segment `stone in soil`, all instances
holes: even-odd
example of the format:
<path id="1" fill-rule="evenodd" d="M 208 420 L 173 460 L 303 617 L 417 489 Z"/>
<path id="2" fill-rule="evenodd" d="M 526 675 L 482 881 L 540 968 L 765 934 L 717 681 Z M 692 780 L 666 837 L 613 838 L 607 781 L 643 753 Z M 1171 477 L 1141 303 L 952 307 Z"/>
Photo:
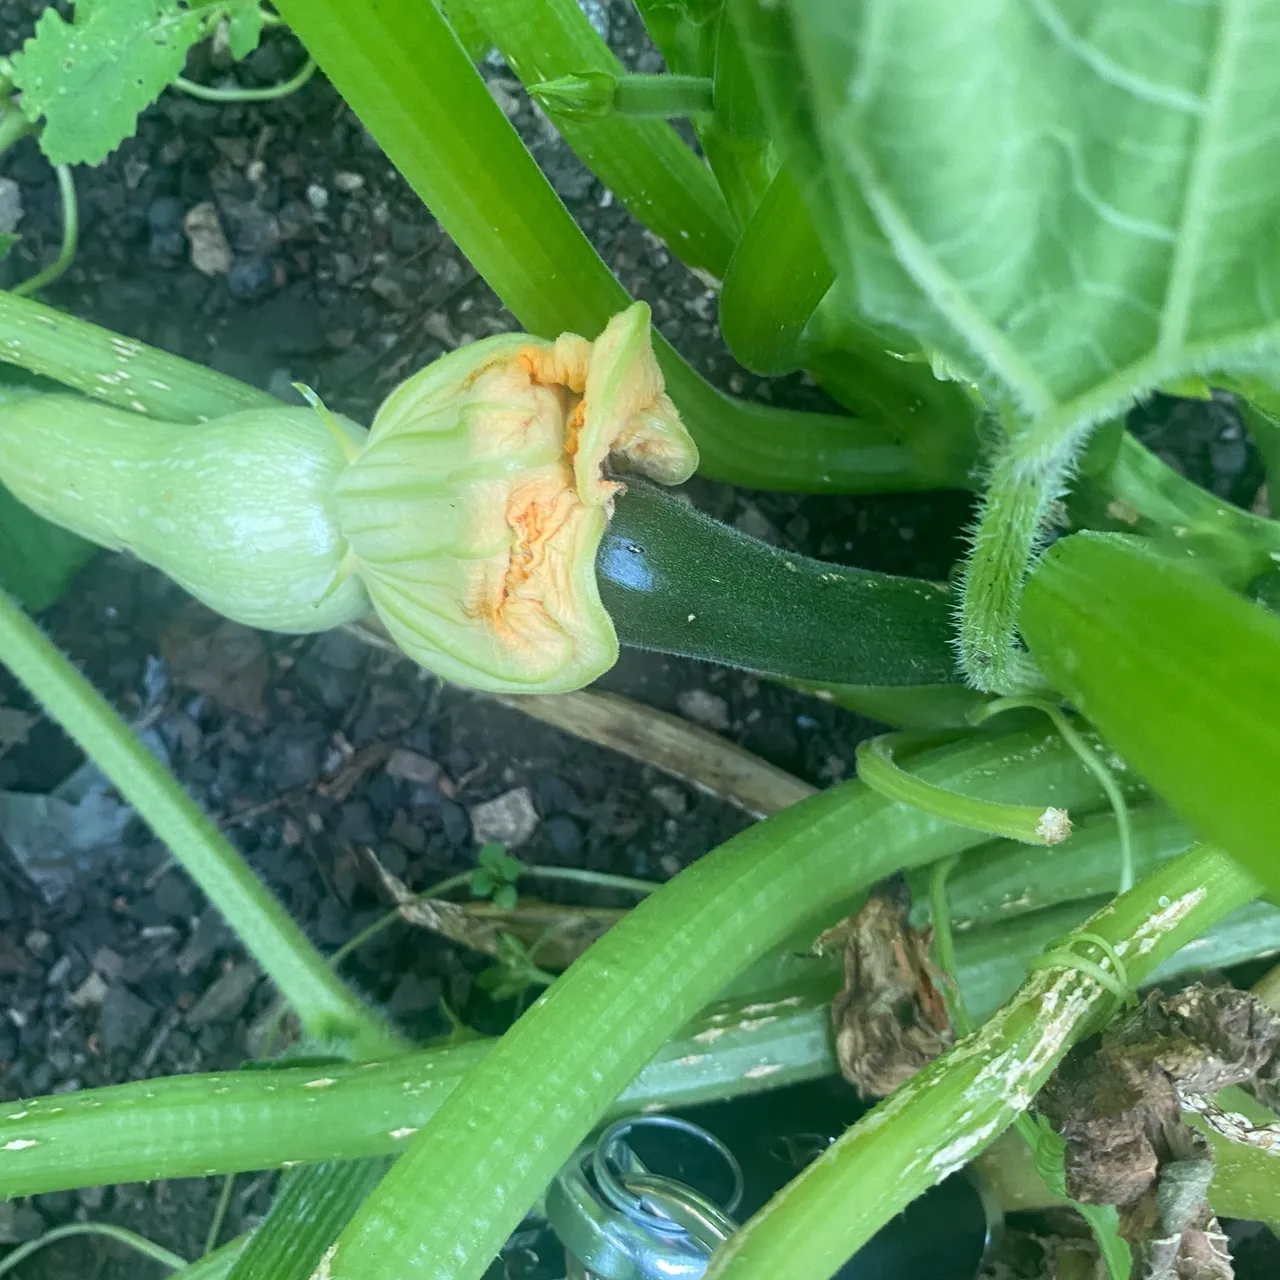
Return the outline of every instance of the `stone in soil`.
<path id="1" fill-rule="evenodd" d="M 482 844 L 495 841 L 510 849 L 519 847 L 531 838 L 539 823 L 539 817 L 528 787 L 517 787 L 489 801 L 474 805 L 470 811 L 472 833 L 476 843 Z"/>

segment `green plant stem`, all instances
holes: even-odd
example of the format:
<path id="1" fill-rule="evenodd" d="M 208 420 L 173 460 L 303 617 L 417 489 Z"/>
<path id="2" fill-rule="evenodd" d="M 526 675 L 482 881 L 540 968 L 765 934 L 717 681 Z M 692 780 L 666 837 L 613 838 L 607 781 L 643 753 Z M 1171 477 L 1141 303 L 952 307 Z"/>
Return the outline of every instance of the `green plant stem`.
<path id="1" fill-rule="evenodd" d="M 779 171 L 747 226 L 729 264 L 720 298 L 719 315 L 724 340 L 739 362 L 758 374 L 784 374 L 801 366 L 801 339 L 808 321 L 834 281 L 834 273 L 826 257 L 792 175 L 785 168 Z"/>
<path id="2" fill-rule="evenodd" d="M 552 338 L 567 330 L 594 338 L 629 299 L 563 207 L 433 5 L 406 0 L 283 0 L 281 10 L 340 92 L 470 261 L 529 332 Z M 807 491 L 862 492 L 937 487 L 941 482 L 933 455 L 922 461 L 900 445 L 892 424 L 776 409 L 729 398 L 706 383 L 662 340 L 655 344 L 670 393 L 698 443 L 705 475 L 749 486 Z M 953 460 L 943 457 L 941 470 L 954 469 Z"/>
<path id="3" fill-rule="evenodd" d="M 268 1215 L 252 1234 L 230 1270 L 230 1280 L 309 1280 L 330 1244 L 383 1175 L 389 1161 L 383 1158 L 306 1165 L 285 1174 Z"/>
<path id="4" fill-rule="evenodd" d="M 293 1006 L 309 1035 L 326 1044 L 349 1043 L 359 1057 L 394 1051 L 399 1039 L 338 980 L 325 961 L 223 836 L 103 698 L 6 595 L 0 591 L 0 654 L 11 671 L 107 776 L 171 850 Z"/>
<path id="5" fill-rule="evenodd" d="M 1078 521 L 1101 528 L 1140 533 L 1158 539 L 1163 547 L 1196 557 L 1235 590 L 1242 590 L 1251 579 L 1274 565 L 1280 554 L 1280 522 L 1250 512 L 1220 499 L 1175 470 L 1117 426 L 1105 428 L 1083 459 L 1081 476 L 1069 498 L 1069 508 Z"/>
<path id="6" fill-rule="evenodd" d="M 9 1274 L 22 1262 L 43 1248 L 64 1239 L 86 1235 L 102 1236 L 127 1246 L 160 1264 L 174 1269 L 185 1268 L 187 1264 L 185 1259 L 142 1236 L 125 1228 L 110 1224 L 86 1222 L 68 1224 L 50 1229 L 38 1238 L 22 1244 L 0 1259 L 0 1276 Z"/>
<path id="7" fill-rule="evenodd" d="M 340 1064 L 169 1077 L 12 1103 L 0 1108 L 0 1195 L 13 1196 L 108 1183 L 183 1177 L 394 1154 L 495 1045 L 494 1039 L 479 1038 L 401 1055 L 376 1064 Z M 837 960 L 799 956 L 793 947 L 757 967 L 756 983 L 737 982 L 734 996 L 711 1005 L 662 1048 L 609 1109 L 610 1117 L 647 1108 L 676 1109 L 825 1076 L 838 1071 L 831 1033 L 830 1001 L 840 982 Z M 972 1016 L 985 1019 L 1019 987 L 1029 960 L 1105 904 L 1099 899 L 1036 912 L 1002 924 L 957 932 L 954 942 L 959 985 Z M 1150 981 L 1165 981 L 1189 972 L 1219 969 L 1280 948 L 1280 911 L 1262 902 L 1241 908 L 1151 973 Z"/>
<path id="8" fill-rule="evenodd" d="M 948 899 L 956 929 L 963 930 L 1038 911 L 1065 901 L 1094 898 L 1113 892 L 1117 872 L 1118 826 L 1113 813 L 1097 813 L 1076 821 L 1068 847 L 1048 857 L 1036 847 L 1009 841 L 994 842 L 968 854 L 948 880 Z M 1193 836 L 1179 819 L 1162 804 L 1144 803 L 1132 810 L 1130 828 L 1136 876 L 1146 875 L 1160 863 L 1186 850 L 1193 842 Z M 917 898 L 922 898 L 927 890 L 923 872 L 907 877 Z M 913 915 L 923 923 L 923 903 Z"/>
<path id="9" fill-rule="evenodd" d="M 298 72 L 279 84 L 258 88 L 221 88 L 205 86 L 180 76 L 171 82 L 174 87 L 192 97 L 205 101 L 217 103 L 258 102 L 275 100 L 289 96 L 307 83 L 318 69 L 315 60 L 308 58 Z"/>
<path id="10" fill-rule="evenodd" d="M 964 795 L 929 783 L 905 770 L 895 759 L 895 749 L 918 745 L 919 739 L 914 735 L 895 733 L 866 740 L 858 745 L 856 753 L 858 776 L 868 787 L 887 798 L 901 802 L 973 830 L 1041 846 L 1061 843 L 1070 833 L 1070 821 L 1065 811 L 1052 806 L 1001 803 Z"/>
<path id="11" fill-rule="evenodd" d="M 1250 991 L 1275 1012 L 1280 1012 L 1280 964 L 1269 969 L 1265 975 L 1254 984 Z"/>
<path id="12" fill-rule="evenodd" d="M 1062 496 L 1073 458 L 1073 449 L 1057 441 L 1045 446 L 1029 430 L 1013 434 L 1004 444 L 993 465 L 962 579 L 958 645 L 961 665 L 971 686 L 984 691 L 1010 695 L 1041 692 L 1045 685 L 1018 641 L 1016 620 L 1023 584 L 1040 548 L 1050 505 Z"/>
<path id="13" fill-rule="evenodd" d="M 224 1178 L 222 1188 L 206 1237 L 202 1256 L 207 1256 L 216 1250 L 219 1235 L 222 1230 L 229 1207 L 236 1174 L 226 1174 Z"/>
<path id="14" fill-rule="evenodd" d="M 972 721 L 976 724 L 984 723 L 992 716 L 1004 711 L 1024 709 L 1036 710 L 1048 716 L 1061 736 L 1076 752 L 1081 761 L 1096 777 L 1107 796 L 1115 816 L 1120 853 L 1119 892 L 1125 892 L 1133 887 L 1135 876 L 1130 817 L 1125 797 L 1111 770 L 1095 750 L 1076 729 L 1065 712 L 1052 702 L 1035 698 L 1002 698 L 983 705 L 972 713 Z"/>
<path id="15" fill-rule="evenodd" d="M 713 80 L 705 77 L 665 74 L 614 74 L 607 72 L 575 73 L 527 85 L 528 91 L 546 110 L 574 119 L 597 118 L 616 113 L 628 116 L 665 119 L 686 117 L 713 110 Z"/>
<path id="16" fill-rule="evenodd" d="M 0 290 L 0 361 L 18 366 L 116 406 L 174 422 L 199 422 L 245 409 L 280 406 L 278 399 L 242 382 L 30 300 Z"/>
<path id="17" fill-rule="evenodd" d="M 615 889 L 624 892 L 648 896 L 660 888 L 661 884 L 627 876 L 605 873 L 579 868 L 531 864 L 522 867 L 520 875 L 542 879 L 588 885 L 599 888 Z"/>
<path id="18" fill-rule="evenodd" d="M 39 125 L 27 120 L 11 97 L 6 96 L 0 104 L 0 155 L 6 151 L 22 138 L 38 131 Z M 0 88 L 0 93 L 8 94 L 12 87 L 11 84 L 2 84 Z"/>
<path id="19" fill-rule="evenodd" d="M 946 999 L 951 1025 L 959 1036 L 968 1036 L 974 1028 L 967 1010 L 958 976 L 958 968 L 947 895 L 947 878 L 959 862 L 959 857 L 953 856 L 934 863 L 929 880 L 929 903 L 938 968 L 948 981 Z"/>
<path id="20" fill-rule="evenodd" d="M 635 218 L 665 240 L 673 254 L 686 263 L 722 277 L 732 251 L 735 229 L 728 207 L 710 171 L 666 122 L 655 119 L 637 119 L 615 114 L 591 119 L 556 118 L 557 127 L 580 159 L 612 191 Z M 576 74 L 602 72 L 622 83 L 626 71 L 574 0 L 455 0 L 473 16 L 526 87 Z"/>
<path id="21" fill-rule="evenodd" d="M 717 1251 L 707 1272 L 708 1280 L 763 1280 L 785 1275 L 821 1280 L 831 1275 L 882 1226 L 921 1193 L 975 1157 L 1022 1113 L 1082 1030 L 1113 999 L 1109 991 L 1084 971 L 1068 967 L 1035 970 L 1008 1004 L 977 1031 L 930 1064 L 855 1125 Z M 1140 981 L 1182 944 L 1257 895 L 1261 886 L 1229 857 L 1215 850 L 1197 847 L 1165 866 L 1086 922 L 1086 930 L 1107 940 L 1123 957 L 1130 982 Z"/>
<path id="22" fill-rule="evenodd" d="M 963 828 L 886 800 L 852 782 L 802 802 L 739 835 L 671 880 L 610 930 L 533 1005 L 432 1118 L 343 1234 L 330 1264 L 331 1280 L 374 1274 L 478 1277 L 554 1173 L 651 1055 L 716 992 L 755 959 L 890 871 L 966 850 L 977 838 Z M 935 752 L 918 767 L 929 782 L 1015 803 L 1054 787 L 1068 804 L 1098 796 L 1097 785 L 1056 738 L 1030 736 L 1012 735 L 997 742 L 968 741 Z M 453 1171 L 446 1183 L 437 1174 L 442 1167 Z"/>
<path id="23" fill-rule="evenodd" d="M 62 238 L 59 252 L 54 261 L 31 277 L 14 286 L 9 292 L 20 297 L 37 292 L 60 278 L 73 261 L 78 245 L 78 205 L 74 178 L 70 166 L 62 163 L 54 166 L 60 194 L 62 222 Z"/>
<path id="24" fill-rule="evenodd" d="M 246 1233 L 222 1246 L 214 1252 L 186 1266 L 171 1276 L 168 1280 L 226 1280 L 230 1275 L 232 1268 L 251 1237 Z"/>

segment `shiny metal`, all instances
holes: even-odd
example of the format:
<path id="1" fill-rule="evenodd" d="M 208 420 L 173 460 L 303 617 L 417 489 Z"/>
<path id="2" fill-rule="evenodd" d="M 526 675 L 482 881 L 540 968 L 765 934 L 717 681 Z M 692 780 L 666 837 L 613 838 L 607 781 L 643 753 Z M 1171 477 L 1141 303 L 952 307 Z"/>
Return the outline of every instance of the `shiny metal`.
<path id="1" fill-rule="evenodd" d="M 670 1221 L 661 1214 L 650 1212 L 636 1196 L 626 1191 L 614 1176 L 611 1165 L 620 1161 L 622 1151 L 631 1161 L 636 1159 L 623 1140 L 637 1128 L 645 1127 L 673 1129 L 693 1137 L 715 1150 L 724 1160 L 732 1175 L 732 1190 L 723 1210 L 730 1215 L 740 1205 L 744 1191 L 743 1175 L 739 1163 L 725 1144 L 705 1129 L 679 1117 L 661 1114 L 626 1117 L 615 1122 L 604 1130 L 597 1141 L 592 1167 L 596 1182 L 605 1198 L 620 1210 L 657 1231 L 670 1230 Z"/>
<path id="2" fill-rule="evenodd" d="M 650 1173 L 623 1139 L 637 1123 L 676 1128 L 710 1144 L 727 1159 L 735 1182 L 731 1204 L 740 1202 L 742 1177 L 737 1161 L 718 1140 L 697 1126 L 671 1117 L 644 1116 L 610 1126 L 597 1142 L 583 1146 L 555 1177 L 546 1195 L 545 1216 L 567 1250 L 567 1280 L 700 1280 L 716 1247 L 738 1227 L 731 1217 L 705 1196 L 673 1179 Z M 604 1166 L 603 1183 L 595 1171 Z"/>
<path id="3" fill-rule="evenodd" d="M 650 1174 L 623 1174 L 621 1184 L 647 1206 L 656 1204 L 660 1213 L 712 1253 L 737 1230 L 738 1224 L 715 1203 L 689 1187 L 672 1179 Z"/>

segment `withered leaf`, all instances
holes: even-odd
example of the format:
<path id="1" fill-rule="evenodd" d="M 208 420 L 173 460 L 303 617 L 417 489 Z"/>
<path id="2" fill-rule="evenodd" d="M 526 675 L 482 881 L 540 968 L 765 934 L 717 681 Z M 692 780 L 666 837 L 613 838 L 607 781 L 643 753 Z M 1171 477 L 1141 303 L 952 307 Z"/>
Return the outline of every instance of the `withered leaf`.
<path id="1" fill-rule="evenodd" d="M 833 1001 L 832 1016 L 841 1073 L 866 1097 L 885 1097 L 950 1046 L 954 1039 L 939 983 L 941 979 L 928 958 L 929 933 L 915 930 L 909 923 L 910 896 L 904 880 L 894 880 L 876 888 L 860 911 L 824 933 L 815 944 L 819 952 L 841 951 L 845 984 Z"/>

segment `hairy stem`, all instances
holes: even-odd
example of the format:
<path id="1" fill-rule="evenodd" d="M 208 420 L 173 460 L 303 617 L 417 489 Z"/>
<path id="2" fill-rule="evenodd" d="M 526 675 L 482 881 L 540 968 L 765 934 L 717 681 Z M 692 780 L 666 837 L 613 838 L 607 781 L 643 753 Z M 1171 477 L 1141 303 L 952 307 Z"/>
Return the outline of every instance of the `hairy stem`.
<path id="1" fill-rule="evenodd" d="M 962 578 L 958 622 L 958 650 L 962 668 L 971 686 L 987 692 L 1010 694 L 1035 692 L 1045 687 L 1018 640 L 1016 619 L 1023 586 L 1041 546 L 1043 531 L 1052 506 L 1064 493 L 1074 458 L 1075 440 L 1046 446 L 1029 431 L 1012 435 L 1004 444 L 993 465 Z"/>

